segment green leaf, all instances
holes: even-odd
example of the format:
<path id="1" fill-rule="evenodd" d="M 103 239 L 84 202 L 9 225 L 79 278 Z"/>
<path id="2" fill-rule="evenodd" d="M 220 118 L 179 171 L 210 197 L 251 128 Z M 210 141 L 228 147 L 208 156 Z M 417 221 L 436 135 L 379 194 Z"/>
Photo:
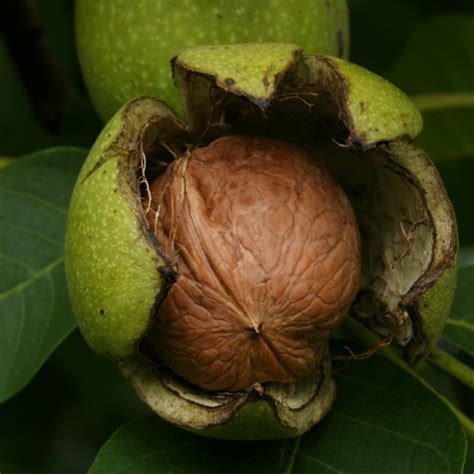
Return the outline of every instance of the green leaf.
<path id="1" fill-rule="evenodd" d="M 54 352 L 28 386 L 14 397 L 0 406 L 0 466 L 3 474 L 84 474 L 93 461 L 97 450 L 119 426 L 135 418 L 145 416 L 148 412 L 146 405 L 142 403 L 116 368 L 116 364 L 93 353 L 84 341 L 77 328 Z"/>
<path id="2" fill-rule="evenodd" d="M 469 97 L 474 93 L 474 15 L 451 15 L 430 19 L 422 23 L 414 32 L 404 51 L 386 72 L 385 77 L 393 82 L 408 94 L 432 94 L 430 103 L 424 116 L 425 125 L 424 130 L 419 139 L 420 144 L 434 160 L 438 160 L 470 155 L 474 155 L 474 138 L 472 134 L 472 128 L 474 121 L 474 108 L 451 108 L 446 95 L 462 93 Z M 435 98 L 439 94 L 438 110 L 427 110 L 433 106 Z M 419 101 L 422 106 L 424 101 Z"/>
<path id="3" fill-rule="evenodd" d="M 381 357 L 375 357 L 369 360 L 350 364 L 336 373 L 339 395 L 333 409 L 323 422 L 300 439 L 259 443 L 239 443 L 210 440 L 190 434 L 153 417 L 129 424 L 119 429 L 101 449 L 90 471 L 91 474 L 115 474 L 132 472 L 138 474 L 168 472 L 193 473 L 260 473 L 264 472 L 293 474 L 314 473 L 339 473 L 366 474 L 383 472 L 406 474 L 462 473 L 466 446 L 465 436 L 457 419 L 446 405 L 428 388 L 395 364 Z"/>
<path id="4" fill-rule="evenodd" d="M 455 294 L 452 309 L 443 336 L 451 342 L 461 348 L 472 356 L 474 356 L 474 308 L 472 295 L 474 286 L 474 266 L 467 266 L 469 267 L 460 268 L 458 278 L 458 285 Z"/>
<path id="5" fill-rule="evenodd" d="M 69 334 L 74 324 L 68 300 L 63 267 L 63 245 L 66 214 L 72 187 L 87 152 L 74 148 L 57 148 L 36 153 L 16 161 L 0 172 L 0 252 L 1 268 L 0 291 L 0 401 L 6 400 L 26 385 L 56 346 Z"/>

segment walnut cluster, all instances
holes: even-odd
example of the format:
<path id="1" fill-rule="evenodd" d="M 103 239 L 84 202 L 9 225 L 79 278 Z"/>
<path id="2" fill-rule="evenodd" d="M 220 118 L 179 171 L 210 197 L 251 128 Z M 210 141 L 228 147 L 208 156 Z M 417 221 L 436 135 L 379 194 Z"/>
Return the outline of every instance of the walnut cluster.
<path id="1" fill-rule="evenodd" d="M 268 138 L 249 136 L 225 136 L 177 160 L 150 185 L 152 203 L 146 209 L 146 218 L 164 253 L 174 263 L 178 277 L 157 311 L 146 341 L 159 359 L 187 381 L 209 390 L 230 391 L 245 390 L 258 382 L 294 382 L 315 373 L 327 348 L 330 332 L 344 319 L 357 292 L 360 275 L 360 238 L 356 219 L 351 205 L 343 191 L 321 164 L 303 149 Z"/>

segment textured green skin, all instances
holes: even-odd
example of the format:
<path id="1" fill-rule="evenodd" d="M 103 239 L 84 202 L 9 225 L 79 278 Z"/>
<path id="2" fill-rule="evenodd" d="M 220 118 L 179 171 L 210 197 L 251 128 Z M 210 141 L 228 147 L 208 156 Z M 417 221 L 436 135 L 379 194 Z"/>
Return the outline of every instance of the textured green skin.
<path id="1" fill-rule="evenodd" d="M 278 78 L 282 76 L 287 69 L 291 67 L 299 50 L 297 46 L 290 44 L 277 44 L 273 43 L 253 44 L 241 44 L 238 48 L 222 45 L 197 47 L 182 51 L 178 56 L 175 62 L 189 71 L 198 72 L 215 77 L 218 86 L 228 90 L 236 90 L 238 94 L 246 95 L 262 102 L 268 100 L 274 92 L 276 87 Z M 230 78 L 232 82 L 232 86 L 227 85 Z"/>
<path id="2" fill-rule="evenodd" d="M 316 54 L 304 54 L 299 63 L 300 86 L 309 88 L 313 84 L 321 84 L 326 91 L 335 98 L 344 114 L 344 119 L 353 136 L 363 147 L 368 148 L 382 141 L 394 140 L 404 136 L 415 138 L 421 131 L 423 124 L 421 114 L 408 96 L 395 86 L 381 77 L 359 66 L 342 59 Z M 187 94 L 185 81 L 179 81 L 179 69 L 205 74 L 214 77 L 220 88 L 264 102 L 269 101 L 284 74 L 298 58 L 301 52 L 297 46 L 288 44 L 277 45 L 267 44 L 246 44 L 235 47 L 225 45 L 215 46 L 202 46 L 183 51 L 174 62 L 176 83 L 183 89 L 183 98 Z M 191 116 L 193 112 L 191 103 L 186 115 Z M 233 79 L 229 86 L 228 79 Z"/>
<path id="3" fill-rule="evenodd" d="M 210 427 L 206 429 L 204 433 L 206 437 L 231 440 L 242 440 L 242 433 L 245 433 L 245 440 L 257 440 L 280 439 L 290 438 L 297 435 L 296 430 L 283 426 L 278 420 L 274 411 L 267 401 L 261 400 L 248 403 L 238 410 L 230 422 L 223 425 Z M 204 431 L 189 429 L 194 433 L 202 435 Z"/>
<path id="4" fill-rule="evenodd" d="M 130 149 L 122 148 L 127 143 L 117 145 L 116 141 L 127 133 L 131 135 L 130 141 L 136 140 L 135 122 L 143 122 L 151 115 L 167 115 L 168 109 L 155 101 L 150 105 L 145 99 L 140 105 L 142 116 L 125 119 L 127 107 L 121 109 L 102 131 L 84 164 L 73 191 L 67 222 L 65 249 L 65 266 L 71 304 L 82 333 L 89 345 L 97 352 L 117 360 L 132 355 L 135 351 L 135 345 L 148 327 L 152 309 L 160 289 L 160 275 L 157 269 L 162 263 L 148 237 L 143 234 L 142 224 L 138 218 L 141 206 L 137 190 L 123 181 L 127 175 L 131 177 L 133 172 L 128 162 Z"/>
<path id="5" fill-rule="evenodd" d="M 450 313 L 451 306 L 456 288 L 457 278 L 457 255 L 453 260 L 452 266 L 448 267 L 432 287 L 423 294 L 418 303 L 418 310 L 422 325 L 423 336 L 422 340 L 408 346 L 405 353 L 409 361 L 414 364 L 429 354 L 443 331 Z"/>
<path id="6" fill-rule="evenodd" d="M 229 0 L 100 0 L 76 0 L 76 34 L 79 57 L 85 81 L 97 110 L 104 120 L 108 120 L 126 101 L 141 95 L 155 96 L 165 101 L 175 109 L 179 109 L 179 101 L 171 79 L 169 64 L 170 59 L 183 49 L 202 44 L 220 44 L 254 42 L 287 42 L 297 44 L 309 51 L 346 57 L 348 53 L 349 32 L 346 0 Z"/>
<path id="7" fill-rule="evenodd" d="M 369 144 L 398 138 L 405 134 L 414 139 L 422 131 L 423 123 L 421 114 L 409 97 L 394 85 L 377 75 L 355 64 L 336 58 L 330 59 L 346 83 L 348 96 L 346 106 L 355 129 L 362 131 L 360 134 L 362 139 Z"/>

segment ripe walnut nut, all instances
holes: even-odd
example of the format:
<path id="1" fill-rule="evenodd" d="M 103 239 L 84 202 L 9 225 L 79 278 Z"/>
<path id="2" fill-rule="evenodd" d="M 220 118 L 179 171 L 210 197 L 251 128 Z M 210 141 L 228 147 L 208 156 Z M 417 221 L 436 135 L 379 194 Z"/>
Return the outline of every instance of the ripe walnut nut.
<path id="1" fill-rule="evenodd" d="M 178 277 L 158 309 L 147 338 L 155 354 L 173 370 L 190 382 L 210 390 L 243 391 L 260 382 L 294 382 L 315 373 L 327 348 L 330 333 L 345 317 L 357 291 L 360 273 L 360 245 L 356 219 L 348 199 L 326 169 L 303 150 L 268 138 L 228 136 L 216 140 L 205 148 L 199 148 L 173 163 L 168 170 L 151 184 L 152 210 L 147 211 L 147 220 L 164 252 L 175 265 Z"/>

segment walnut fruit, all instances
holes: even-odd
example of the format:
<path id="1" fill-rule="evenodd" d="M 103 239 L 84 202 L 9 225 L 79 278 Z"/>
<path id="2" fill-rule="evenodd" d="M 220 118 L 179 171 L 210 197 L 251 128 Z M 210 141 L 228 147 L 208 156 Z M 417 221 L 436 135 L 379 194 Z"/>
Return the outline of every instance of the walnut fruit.
<path id="1" fill-rule="evenodd" d="M 260 382 L 294 382 L 314 374 L 321 364 L 331 332 L 345 317 L 358 289 L 360 270 L 360 240 L 353 210 L 343 191 L 324 167 L 301 149 L 272 139 L 242 136 L 223 136 L 204 148 L 198 148 L 177 160 L 151 184 L 151 209 L 146 213 L 149 227 L 153 230 L 162 250 L 174 264 L 178 277 L 159 307 L 147 337 L 154 353 L 174 371 L 190 382 L 207 389 L 229 391 L 244 390 Z"/>
<path id="2" fill-rule="evenodd" d="M 422 129 L 421 116 L 406 95 L 385 80 L 356 65 L 334 57 L 306 53 L 296 46 L 281 44 L 248 44 L 221 46 L 204 46 L 181 52 L 172 62 L 173 74 L 187 118 L 184 124 L 164 102 L 144 96 L 127 103 L 108 123 L 94 145 L 76 182 L 68 216 L 65 251 L 65 267 L 72 307 L 87 343 L 97 352 L 118 361 L 120 369 L 146 404 L 158 415 L 186 429 L 212 437 L 239 439 L 268 439 L 299 436 L 321 420 L 330 409 L 335 396 L 328 346 L 330 333 L 348 313 L 381 336 L 390 336 L 411 364 L 428 355 L 446 321 L 456 282 L 457 231 L 453 211 L 438 173 L 428 157 L 411 142 Z"/>
<path id="3" fill-rule="evenodd" d="M 169 67 L 169 59 L 183 49 L 200 44 L 264 42 L 286 42 L 298 44 L 309 51 L 343 57 L 347 57 L 349 50 L 349 34 L 348 9 L 346 0 L 220 0 L 132 0 L 75 0 L 75 11 L 76 41 L 80 63 L 85 82 L 97 111 L 104 120 L 108 120 L 127 101 L 142 95 L 154 95 L 165 101 L 176 110 L 180 107 L 179 96 L 174 86 Z"/>

